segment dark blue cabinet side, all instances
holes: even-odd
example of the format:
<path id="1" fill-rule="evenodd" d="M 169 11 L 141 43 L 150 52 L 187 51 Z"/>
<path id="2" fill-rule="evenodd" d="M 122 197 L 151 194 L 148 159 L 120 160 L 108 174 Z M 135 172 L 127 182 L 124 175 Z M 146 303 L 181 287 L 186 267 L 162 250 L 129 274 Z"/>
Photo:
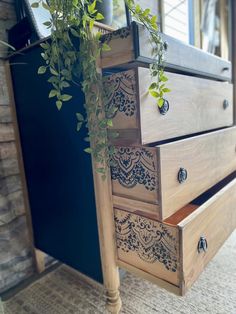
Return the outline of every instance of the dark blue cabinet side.
<path id="1" fill-rule="evenodd" d="M 29 196 L 36 247 L 94 279 L 103 282 L 102 274 L 99 244 L 93 181 L 90 155 L 84 153 L 84 149 L 88 145 L 82 140 L 86 135 L 86 128 L 80 132 L 76 132 L 76 112 L 83 110 L 84 96 L 80 89 L 75 86 L 68 91 L 74 96 L 72 100 L 64 104 L 60 112 L 55 105 L 55 99 L 48 99 L 50 88 L 46 75 L 37 75 L 37 68 L 44 63 L 40 55 L 42 49 L 38 46 L 34 46 L 15 56 L 10 59 L 16 108 Z"/>

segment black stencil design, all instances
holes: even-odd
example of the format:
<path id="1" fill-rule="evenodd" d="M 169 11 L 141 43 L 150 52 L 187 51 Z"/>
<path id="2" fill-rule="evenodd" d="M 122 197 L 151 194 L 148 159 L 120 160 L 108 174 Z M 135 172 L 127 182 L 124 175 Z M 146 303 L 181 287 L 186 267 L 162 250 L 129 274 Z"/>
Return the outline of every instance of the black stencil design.
<path id="1" fill-rule="evenodd" d="M 101 39 L 102 43 L 105 43 L 109 44 L 109 42 L 113 39 L 121 38 L 122 39 L 127 38 L 131 33 L 131 28 L 129 27 L 124 27 L 115 31 L 107 33 L 108 34 L 103 35 Z"/>
<path id="2" fill-rule="evenodd" d="M 155 165 L 154 158 L 152 152 L 144 148 L 124 147 L 118 147 L 112 157 L 111 168 L 111 175 L 113 180 L 118 180 L 121 185 L 127 188 L 132 188 L 138 184 L 144 185 L 147 190 L 152 191 L 157 189 L 157 170 Z"/>
<path id="3" fill-rule="evenodd" d="M 156 222 L 140 216 L 132 215 L 128 213 L 119 211 L 119 218 L 115 215 L 116 232 L 117 248 L 123 250 L 124 252 L 135 251 L 141 260 L 150 263 L 158 262 L 163 264 L 166 269 L 173 272 L 177 272 L 177 253 L 176 240 L 170 232 L 170 231 L 166 229 L 162 223 Z"/>
<path id="4" fill-rule="evenodd" d="M 106 104 L 106 112 L 108 118 L 114 118 L 118 112 L 124 113 L 125 115 L 129 117 L 133 116 L 136 110 L 136 96 L 135 75 L 135 71 L 125 71 L 127 72 L 122 72 L 118 74 L 112 75 L 109 77 L 104 79 L 104 88 Z"/>

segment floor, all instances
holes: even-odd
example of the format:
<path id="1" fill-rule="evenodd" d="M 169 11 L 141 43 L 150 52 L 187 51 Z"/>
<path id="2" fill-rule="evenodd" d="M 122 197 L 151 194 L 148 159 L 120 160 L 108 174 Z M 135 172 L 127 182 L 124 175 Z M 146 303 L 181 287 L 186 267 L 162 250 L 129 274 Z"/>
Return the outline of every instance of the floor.
<path id="1" fill-rule="evenodd" d="M 211 262 L 195 284 L 185 297 L 178 297 L 161 289 L 154 285 L 128 273 L 122 281 L 121 290 L 121 295 L 123 303 L 122 314 L 172 314 L 176 313 L 181 314 L 193 314 L 197 313 L 202 314 L 206 313 L 215 314 L 236 314 L 236 232 L 234 232 L 229 239 Z M 91 283 L 86 282 L 83 278 L 79 278 L 65 266 L 61 266 L 18 293 L 14 297 L 3 303 L 4 310 L 4 314 L 75 314 L 94 314 L 105 313 L 103 290 L 101 286 L 95 286 Z"/>

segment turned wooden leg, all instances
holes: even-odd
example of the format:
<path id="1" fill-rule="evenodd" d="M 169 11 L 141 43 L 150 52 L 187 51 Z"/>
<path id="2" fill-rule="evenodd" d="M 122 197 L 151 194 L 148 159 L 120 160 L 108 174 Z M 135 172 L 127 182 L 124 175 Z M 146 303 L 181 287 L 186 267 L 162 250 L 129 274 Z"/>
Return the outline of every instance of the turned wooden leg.
<path id="1" fill-rule="evenodd" d="M 122 304 L 120 296 L 119 290 L 107 290 L 106 292 L 106 296 L 107 300 L 106 303 L 106 307 L 107 311 L 111 313 L 118 314 L 120 312 Z"/>
<path id="2" fill-rule="evenodd" d="M 118 314 L 121 308 L 121 300 L 119 290 L 120 284 L 119 273 L 117 264 L 115 235 L 114 219 L 112 197 L 111 190 L 110 177 L 109 170 L 107 173 L 106 180 L 102 180 L 101 176 L 94 171 L 94 181 L 96 201 L 98 226 L 100 247 L 102 265 L 104 286 L 105 288 L 107 300 L 106 307 L 109 312 L 112 313 Z"/>
<path id="3" fill-rule="evenodd" d="M 39 274 L 43 272 L 44 270 L 45 272 L 45 253 L 37 249 L 35 249 L 35 255 L 36 265 L 36 269 Z"/>
<path id="4" fill-rule="evenodd" d="M 106 309 L 111 313 L 118 314 L 121 308 L 121 301 L 119 291 L 120 283 L 116 252 L 115 229 L 113 207 L 112 197 L 111 184 L 109 169 L 108 168 L 106 174 L 106 178 L 107 179 L 103 180 L 100 174 L 96 172 L 95 168 L 99 166 L 93 161 L 93 171 L 95 192 L 97 215 L 99 238 L 101 257 L 103 276 L 104 285 L 106 293 L 107 299 Z"/>

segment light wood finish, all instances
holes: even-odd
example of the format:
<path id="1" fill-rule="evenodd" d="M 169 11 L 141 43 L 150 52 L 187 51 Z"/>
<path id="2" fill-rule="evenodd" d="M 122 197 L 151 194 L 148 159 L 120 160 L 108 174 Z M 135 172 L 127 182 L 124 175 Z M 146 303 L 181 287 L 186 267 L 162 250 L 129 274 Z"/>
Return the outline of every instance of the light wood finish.
<path id="1" fill-rule="evenodd" d="M 107 78 L 104 84 L 104 89 L 114 91 L 108 95 L 107 107 L 115 106 L 118 109 L 113 117 L 113 129 L 118 130 L 119 136 L 115 143 L 128 143 L 133 144 L 138 142 L 141 144 L 147 144 L 168 139 L 205 131 L 231 125 L 233 124 L 233 85 L 226 82 L 220 82 L 177 74 L 172 73 L 168 73 L 169 80 L 167 85 L 172 91 L 164 96 L 168 100 L 170 109 L 165 115 L 161 114 L 158 108 L 156 99 L 149 94 L 148 89 L 152 81 L 149 69 L 143 68 L 139 68 L 114 74 Z M 230 105 L 225 109 L 223 105 L 226 99 Z M 135 132 L 133 136 L 129 135 L 131 129 Z M 117 95 L 123 95 L 118 97 Z"/>
<path id="2" fill-rule="evenodd" d="M 93 159 L 93 169 L 94 183 L 96 203 L 99 238 L 100 248 L 103 274 L 104 286 L 106 290 L 107 298 L 107 309 L 112 313 L 119 313 L 121 306 L 121 301 L 119 293 L 119 287 L 120 285 L 118 268 L 116 262 L 115 237 L 113 214 L 113 209 L 110 176 L 108 169 L 107 168 L 106 177 L 105 181 L 101 178 L 101 174 L 97 173 L 95 169 L 99 166 Z"/>
<path id="3" fill-rule="evenodd" d="M 165 62 L 166 68 L 208 77 L 223 80 L 231 80 L 231 63 L 218 57 L 203 51 L 195 47 L 183 43 L 169 36 L 162 34 L 162 39 L 168 43 L 168 47 L 165 58 Z M 150 42 L 149 32 L 139 24 L 133 22 L 131 28 L 127 28 L 113 33 L 113 36 L 103 37 L 107 41 L 112 50 L 102 53 L 102 67 L 105 68 L 131 66 L 140 62 L 146 64 L 146 65 L 153 62 L 153 58 L 152 54 L 153 48 Z"/>
<path id="4" fill-rule="evenodd" d="M 236 180 L 235 180 L 218 193 L 211 199 L 203 205 L 196 211 L 179 224 L 181 228 L 183 243 L 182 242 L 183 248 L 182 247 L 183 254 L 183 266 L 184 280 L 183 293 L 189 288 L 203 270 L 208 262 L 210 261 L 224 242 L 235 228 L 236 226 Z M 206 253 L 203 252 L 199 254 L 196 249 L 199 239 L 202 235 L 207 239 L 208 245 L 208 249 Z"/>
<path id="5" fill-rule="evenodd" d="M 118 260 L 134 266 L 139 269 L 145 272 L 168 282 L 176 286 L 179 286 L 180 274 L 180 263 L 179 240 L 179 231 L 177 227 L 165 225 L 157 221 L 131 213 L 124 211 L 115 209 L 116 233 L 117 244 Z"/>
<path id="6" fill-rule="evenodd" d="M 113 206 L 112 199 L 111 178 L 110 174 L 109 167 L 107 166 L 104 173 L 106 178 L 104 180 L 101 174 L 95 170 L 102 166 L 92 157 L 92 162 L 94 185 L 97 218 L 100 249 L 102 267 L 104 287 L 105 287 L 107 300 L 106 304 L 107 310 L 111 313 L 118 314 L 121 308 L 121 300 L 119 291 L 120 283 L 118 267 L 116 261 L 115 233 L 114 220 Z M 101 74 L 101 69 L 97 66 L 97 71 Z M 92 142 L 90 144 L 92 148 L 95 143 Z M 102 102 L 101 97 L 97 101 Z M 100 60 L 98 60 L 98 64 L 100 64 Z M 86 99 L 88 95 L 85 95 L 85 99 Z"/>
<path id="7" fill-rule="evenodd" d="M 45 265 L 45 258 L 46 254 L 40 250 L 36 249 L 35 248 L 36 264 L 36 269 L 38 273 L 40 273 L 44 272 L 46 268 Z"/>
<path id="8" fill-rule="evenodd" d="M 165 281 L 154 276 L 149 273 L 135 267 L 122 261 L 118 261 L 118 265 L 119 267 L 128 271 L 131 273 L 135 274 L 135 275 L 151 282 L 168 291 L 177 295 L 181 295 L 180 289 L 177 287 Z"/>
<path id="9" fill-rule="evenodd" d="M 169 216 L 195 198 L 211 187 L 231 173 L 236 169 L 236 126 L 228 129 L 223 130 L 180 141 L 162 145 L 158 147 L 159 151 L 161 186 L 162 213 L 164 218 Z M 180 184 L 177 179 L 177 174 L 181 166 L 188 171 L 188 177 L 185 183 Z"/>
<path id="10" fill-rule="evenodd" d="M 129 210 L 135 213 L 135 206 L 137 211 L 147 214 L 153 214 L 154 207 L 156 210 L 156 219 L 163 220 L 167 218 L 228 175 L 236 169 L 236 127 L 229 128 L 182 140 L 172 142 L 155 147 L 123 146 L 117 146 L 111 167 L 113 195 L 115 196 L 114 203 L 117 208 Z M 181 167 L 187 170 L 187 180 L 183 183 L 179 183 L 178 178 L 178 173 Z M 144 207 L 142 203 L 146 203 Z"/>
<path id="11" fill-rule="evenodd" d="M 121 210 L 115 209 L 115 215 L 117 239 L 118 263 L 120 267 L 124 268 L 169 290 L 177 294 L 184 295 L 217 252 L 224 242 L 236 227 L 236 212 L 235 208 L 236 200 L 236 179 L 234 179 L 213 196 L 200 206 L 192 205 L 191 204 L 180 210 L 178 214 L 162 223 Z M 208 245 L 206 252 L 202 251 L 198 253 L 198 247 L 199 241 L 202 236 L 206 238 Z"/>
<path id="12" fill-rule="evenodd" d="M 121 197 L 114 195 L 113 196 L 113 203 L 115 208 L 118 208 L 132 212 L 138 215 L 143 215 L 144 211 L 145 213 L 145 217 L 156 220 L 160 220 L 161 218 L 159 212 L 158 210 L 157 212 L 157 206 L 153 204 L 136 200 L 134 199 L 130 199 L 126 197 Z"/>

